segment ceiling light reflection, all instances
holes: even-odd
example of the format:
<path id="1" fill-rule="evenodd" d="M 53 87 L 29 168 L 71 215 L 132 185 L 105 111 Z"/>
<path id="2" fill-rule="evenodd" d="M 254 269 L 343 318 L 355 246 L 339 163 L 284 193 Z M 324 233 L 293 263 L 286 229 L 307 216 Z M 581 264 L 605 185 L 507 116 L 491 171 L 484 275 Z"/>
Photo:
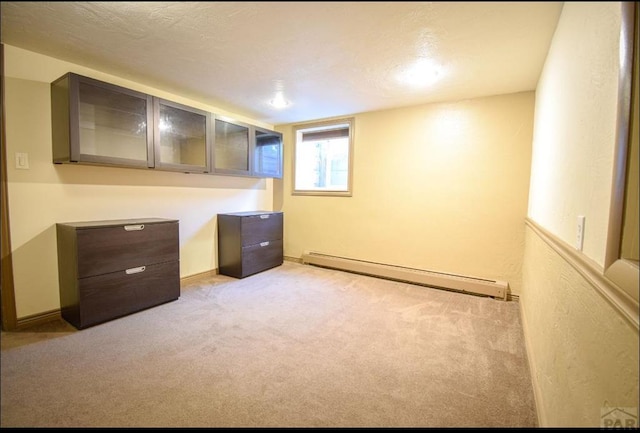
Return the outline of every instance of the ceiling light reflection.
<path id="1" fill-rule="evenodd" d="M 274 98 L 270 101 L 270 105 L 275 108 L 278 109 L 282 109 L 287 107 L 290 103 L 285 98 L 282 92 L 277 92 Z"/>
<path id="2" fill-rule="evenodd" d="M 422 87 L 430 85 L 437 81 L 442 76 L 442 67 L 431 60 L 427 59 L 420 59 L 407 69 L 398 74 L 398 80 L 414 87 Z"/>

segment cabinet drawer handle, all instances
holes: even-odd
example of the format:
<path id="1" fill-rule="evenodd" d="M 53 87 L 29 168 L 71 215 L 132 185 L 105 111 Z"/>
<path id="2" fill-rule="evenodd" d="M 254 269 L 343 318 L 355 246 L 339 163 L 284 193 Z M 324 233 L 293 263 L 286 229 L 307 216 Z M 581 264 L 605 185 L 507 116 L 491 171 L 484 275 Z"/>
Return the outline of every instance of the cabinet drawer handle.
<path id="1" fill-rule="evenodd" d="M 267 219 L 271 216 L 267 214 L 264 214 L 259 216 L 261 217 L 259 218 L 263 219 Z"/>
<path id="2" fill-rule="evenodd" d="M 139 231 L 144 229 L 144 224 L 140 224 L 138 225 L 125 225 L 124 227 L 125 231 Z"/>
<path id="3" fill-rule="evenodd" d="M 126 271 L 124 272 L 128 275 L 144 272 L 146 268 L 145 266 L 141 266 L 141 267 L 132 268 L 124 270 Z"/>
<path id="4" fill-rule="evenodd" d="M 267 242 L 261 242 L 260 245 L 262 247 L 268 246 L 269 245 L 269 241 L 265 241 Z"/>

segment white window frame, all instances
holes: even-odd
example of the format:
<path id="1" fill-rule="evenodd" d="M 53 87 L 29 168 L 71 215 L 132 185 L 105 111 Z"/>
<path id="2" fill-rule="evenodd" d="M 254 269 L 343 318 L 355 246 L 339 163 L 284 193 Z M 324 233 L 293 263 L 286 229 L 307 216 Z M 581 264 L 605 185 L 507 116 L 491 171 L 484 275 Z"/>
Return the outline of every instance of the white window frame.
<path id="1" fill-rule="evenodd" d="M 294 126 L 294 140 L 292 164 L 293 164 L 292 195 L 329 196 L 333 196 L 352 197 L 353 183 L 354 139 L 353 141 L 355 119 L 351 117 L 349 118 L 342 118 L 310 123 L 300 124 Z M 347 186 L 346 190 L 312 189 L 302 189 L 296 188 L 297 168 L 297 149 L 299 141 L 302 140 L 302 134 L 311 130 L 321 130 L 325 129 L 329 130 L 338 126 L 348 124 L 349 135 L 348 133 L 348 161 Z"/>

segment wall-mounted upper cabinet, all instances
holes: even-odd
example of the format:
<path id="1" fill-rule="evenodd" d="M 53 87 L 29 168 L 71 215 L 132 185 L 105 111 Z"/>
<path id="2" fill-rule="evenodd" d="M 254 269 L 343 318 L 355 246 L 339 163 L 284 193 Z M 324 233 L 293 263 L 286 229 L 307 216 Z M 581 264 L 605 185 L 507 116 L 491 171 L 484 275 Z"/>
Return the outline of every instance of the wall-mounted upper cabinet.
<path id="1" fill-rule="evenodd" d="M 207 112 L 162 99 L 154 97 L 154 118 L 158 120 L 154 123 L 155 149 L 155 168 L 186 172 L 205 173 L 210 171 L 211 130 L 211 115 Z"/>
<path id="2" fill-rule="evenodd" d="M 106 165 L 125 167 L 152 168 L 159 170 L 259 177 L 282 177 L 282 134 L 160 98 L 69 72 L 51 84 L 53 163 L 72 163 Z"/>
<path id="3" fill-rule="evenodd" d="M 214 122 L 214 133 L 213 172 L 220 174 L 231 174 L 256 177 L 271 177 L 278 178 L 282 177 L 282 134 L 278 132 L 269 130 L 217 115 Z"/>
<path id="4" fill-rule="evenodd" d="M 282 134 L 278 132 L 256 127 L 252 127 L 253 147 L 253 170 L 252 175 L 260 177 L 282 178 L 283 157 L 282 153 L 283 149 L 282 142 L 283 144 Z"/>
<path id="5" fill-rule="evenodd" d="M 153 131 L 150 126 L 153 122 L 152 96 L 89 78 L 70 73 L 51 83 L 53 159 L 54 163 L 75 162 L 114 165 L 145 168 L 154 166 L 153 143 Z"/>

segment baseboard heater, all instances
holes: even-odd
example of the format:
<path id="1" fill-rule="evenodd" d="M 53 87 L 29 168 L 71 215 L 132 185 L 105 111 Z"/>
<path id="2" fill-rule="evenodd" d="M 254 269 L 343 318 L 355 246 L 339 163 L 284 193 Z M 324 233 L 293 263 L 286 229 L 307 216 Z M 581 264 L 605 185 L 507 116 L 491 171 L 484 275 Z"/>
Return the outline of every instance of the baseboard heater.
<path id="1" fill-rule="evenodd" d="M 335 256 L 313 252 L 310 252 L 302 255 L 302 263 L 327 268 L 362 274 L 392 280 L 467 293 L 489 296 L 498 299 L 507 300 L 508 288 L 507 282 L 484 279 L 437 272 L 422 270 L 418 269 Z"/>

